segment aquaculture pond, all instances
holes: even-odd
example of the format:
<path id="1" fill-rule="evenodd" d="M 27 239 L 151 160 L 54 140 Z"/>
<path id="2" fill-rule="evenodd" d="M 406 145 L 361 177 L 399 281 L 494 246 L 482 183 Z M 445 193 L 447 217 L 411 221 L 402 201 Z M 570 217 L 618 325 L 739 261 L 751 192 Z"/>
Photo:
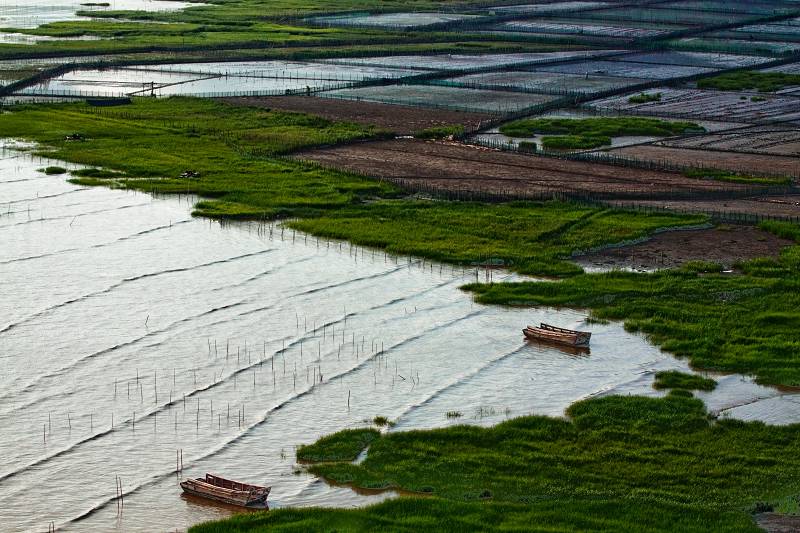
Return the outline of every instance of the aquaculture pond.
<path id="1" fill-rule="evenodd" d="M 592 324 L 582 310 L 518 309 L 478 305 L 458 287 L 475 279 L 512 280 L 512 275 L 431 263 L 311 237 L 276 225 L 213 222 L 189 216 L 195 197 L 155 198 L 147 194 L 69 184 L 61 164 L 7 148 L 0 153 L 0 318 L 3 371 L 0 375 L 0 518 L 6 531 L 44 530 L 50 524 L 67 531 L 171 531 L 236 511 L 180 495 L 179 478 L 213 472 L 273 486 L 272 507 L 315 505 L 352 506 L 370 503 L 393 494 L 362 495 L 318 481 L 296 464 L 295 447 L 338 430 L 366 425 L 378 415 L 396 423 L 393 431 L 466 423 L 490 425 L 530 412 L 558 416 L 575 400 L 603 394 L 663 394 L 651 389 L 655 371 L 689 368 L 616 323 Z M 757 385 L 739 376 L 726 376 L 715 391 L 701 394 L 716 414 L 784 423 L 800 420 L 800 401 L 793 395 Z M 590 353 L 574 353 L 523 341 L 521 327 L 542 321 L 593 331 Z M 118 481 L 125 496 L 116 500 Z"/>
<path id="2" fill-rule="evenodd" d="M 21 94 L 70 94 L 113 96 L 132 95 L 154 95 L 159 96 L 178 95 L 213 96 L 258 93 L 267 94 L 347 86 L 353 83 L 373 79 L 392 79 L 422 73 L 415 70 L 305 62 L 279 61 L 257 61 L 253 62 L 171 64 L 157 65 L 137 65 L 119 68 L 75 70 L 27 88 Z"/>

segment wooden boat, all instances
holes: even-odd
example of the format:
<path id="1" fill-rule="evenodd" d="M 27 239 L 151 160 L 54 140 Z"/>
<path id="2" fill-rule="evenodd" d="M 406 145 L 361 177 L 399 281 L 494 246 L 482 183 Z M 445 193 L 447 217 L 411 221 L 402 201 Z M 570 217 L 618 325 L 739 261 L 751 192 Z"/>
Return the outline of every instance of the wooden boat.
<path id="1" fill-rule="evenodd" d="M 247 484 L 231 480 L 207 473 L 205 478 L 186 479 L 180 483 L 184 492 L 201 497 L 243 507 L 261 507 L 266 506 L 266 501 L 272 487 L 267 487 Z"/>
<path id="2" fill-rule="evenodd" d="M 576 347 L 588 347 L 592 333 L 572 330 L 558 327 L 543 323 L 541 323 L 539 327 L 531 326 L 526 327 L 523 331 L 524 335 L 529 339 L 566 345 Z"/>

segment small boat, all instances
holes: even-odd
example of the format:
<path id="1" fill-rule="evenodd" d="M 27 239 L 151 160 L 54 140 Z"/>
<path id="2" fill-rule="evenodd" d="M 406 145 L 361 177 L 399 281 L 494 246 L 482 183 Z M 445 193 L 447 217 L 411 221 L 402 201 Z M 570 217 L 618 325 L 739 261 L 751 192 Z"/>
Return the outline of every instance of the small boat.
<path id="1" fill-rule="evenodd" d="M 243 507 L 264 507 L 271 488 L 267 487 L 247 484 L 231 480 L 207 473 L 205 478 L 186 479 L 180 483 L 184 492 L 197 496 Z"/>
<path id="2" fill-rule="evenodd" d="M 543 323 L 541 323 L 539 327 L 531 326 L 526 327 L 523 331 L 524 335 L 529 339 L 554 343 L 577 347 L 588 347 L 592 333 L 572 330 L 558 327 Z"/>

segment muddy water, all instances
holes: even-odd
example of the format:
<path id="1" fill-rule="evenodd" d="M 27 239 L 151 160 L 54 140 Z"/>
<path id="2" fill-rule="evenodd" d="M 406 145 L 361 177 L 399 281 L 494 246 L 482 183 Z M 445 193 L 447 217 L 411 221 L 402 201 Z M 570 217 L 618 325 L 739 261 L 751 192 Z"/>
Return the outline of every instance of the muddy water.
<path id="1" fill-rule="evenodd" d="M 339 429 L 359 426 L 378 415 L 398 421 L 396 429 L 425 428 L 457 423 L 490 425 L 527 412 L 559 416 L 573 400 L 609 393 L 650 393 L 653 371 L 687 366 L 616 325 L 585 324 L 586 314 L 577 310 L 511 310 L 477 305 L 457 287 L 476 278 L 474 272 L 314 239 L 277 226 L 225 225 L 189 217 L 192 199 L 157 199 L 145 194 L 76 186 L 36 170 L 52 163 L 7 150 L 0 153 L 0 360 L 0 523 L 10 531 L 45 531 L 50 522 L 68 531 L 179 531 L 197 522 L 229 515 L 233 510 L 180 496 L 175 456 L 182 450 L 184 477 L 214 472 L 273 485 L 272 505 L 363 505 L 388 495 L 360 496 L 345 488 L 332 488 L 304 473 L 295 464 L 294 447 Z M 773 416 L 773 423 L 800 419 L 795 398 L 731 377 L 732 385 L 706 397 L 709 404 L 746 418 Z M 594 331 L 591 354 L 575 354 L 523 342 L 519 330 L 525 324 L 542 320 Z M 125 493 L 122 513 L 114 500 L 117 475 Z M 760 401 L 774 402 L 766 411 L 752 407 Z M 495 272 L 495 282 L 513 278 Z M 447 411 L 458 411 L 462 417 L 446 418 Z"/>

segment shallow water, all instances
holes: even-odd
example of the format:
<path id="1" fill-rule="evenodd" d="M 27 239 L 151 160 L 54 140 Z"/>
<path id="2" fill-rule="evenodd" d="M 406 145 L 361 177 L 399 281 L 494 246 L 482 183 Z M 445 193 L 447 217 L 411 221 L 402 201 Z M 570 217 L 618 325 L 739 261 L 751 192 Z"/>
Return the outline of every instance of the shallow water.
<path id="1" fill-rule="evenodd" d="M 83 6 L 88 0 L 1 0 L 0 5 L 0 27 L 26 29 L 31 29 L 45 24 L 62 21 L 77 20 L 81 18 L 77 15 L 77 11 L 135 10 L 146 11 L 175 11 L 194 5 L 201 5 L 186 2 L 158 0 L 102 0 L 110 6 Z"/>
<path id="2" fill-rule="evenodd" d="M 367 26 L 397 28 L 411 28 L 444 23 L 468 20 L 478 18 L 479 15 L 426 13 L 422 12 L 410 12 L 406 13 L 368 14 L 338 16 L 313 17 L 308 20 L 314 23 L 333 26 Z"/>
<path id="3" fill-rule="evenodd" d="M 11 150 L 0 153 L 0 341 L 0 424 L 0 522 L 11 531 L 44 531 L 51 521 L 69 531 L 171 531 L 232 513 L 231 509 L 180 496 L 175 456 L 183 450 L 184 477 L 213 472 L 272 485 L 271 505 L 362 505 L 390 495 L 366 496 L 324 484 L 296 467 L 294 447 L 339 429 L 359 426 L 378 415 L 397 421 L 397 430 L 465 423 L 488 425 L 529 413 L 559 416 L 574 400 L 609 393 L 650 394 L 654 371 L 688 366 L 614 324 L 587 324 L 582 310 L 508 309 L 476 305 L 458 287 L 476 277 L 475 272 L 315 239 L 277 226 L 217 223 L 189 217 L 193 198 L 158 199 L 145 194 L 71 185 L 61 176 L 46 176 L 36 169 L 52 164 Z M 707 396 L 707 402 L 734 417 L 800 420 L 797 399 L 730 376 L 731 385 Z M 542 320 L 594 332 L 591 354 L 575 354 L 523 341 L 520 327 Z M 121 514 L 114 499 L 116 475 L 121 478 L 125 497 Z M 772 403 L 762 414 L 750 412 L 755 398 Z M 514 277 L 493 272 L 495 282 Z M 460 411 L 461 418 L 446 418 L 447 411 Z"/>

